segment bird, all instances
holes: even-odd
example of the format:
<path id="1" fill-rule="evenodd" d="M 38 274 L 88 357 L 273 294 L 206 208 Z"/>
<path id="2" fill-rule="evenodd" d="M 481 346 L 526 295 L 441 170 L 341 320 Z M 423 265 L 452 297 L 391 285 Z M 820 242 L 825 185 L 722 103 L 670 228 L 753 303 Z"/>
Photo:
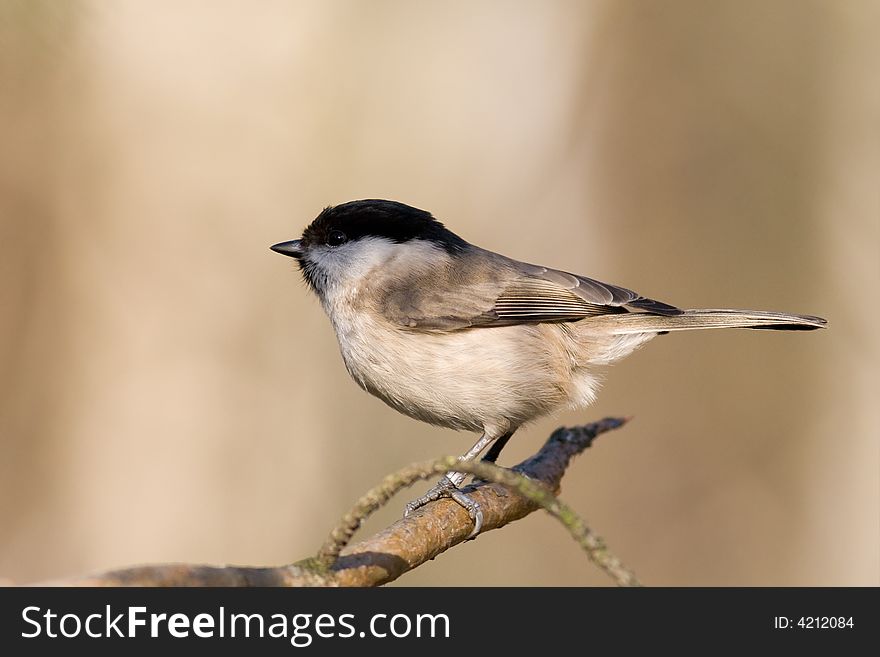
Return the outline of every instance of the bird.
<path id="1" fill-rule="evenodd" d="M 300 238 L 271 245 L 272 251 L 295 259 L 308 286 L 316 294 L 333 327 L 347 372 L 359 386 L 405 416 L 442 427 L 479 433 L 479 439 L 459 460 L 476 459 L 488 449 L 483 459 L 494 464 L 512 435 L 523 425 L 559 410 L 583 408 L 595 400 L 599 384 L 598 368 L 620 360 L 656 336 L 676 331 L 721 328 L 808 330 L 824 328 L 828 322 L 820 317 L 781 312 L 714 308 L 681 309 L 622 287 L 557 269 L 525 263 L 479 247 L 458 236 L 428 212 L 393 200 L 363 199 L 326 207 L 303 231 Z M 467 510 L 473 522 L 472 537 L 480 531 L 484 517 L 478 504 L 459 489 L 467 475 L 450 471 L 431 491 L 406 505 L 406 514 L 440 497 L 449 496 Z"/>

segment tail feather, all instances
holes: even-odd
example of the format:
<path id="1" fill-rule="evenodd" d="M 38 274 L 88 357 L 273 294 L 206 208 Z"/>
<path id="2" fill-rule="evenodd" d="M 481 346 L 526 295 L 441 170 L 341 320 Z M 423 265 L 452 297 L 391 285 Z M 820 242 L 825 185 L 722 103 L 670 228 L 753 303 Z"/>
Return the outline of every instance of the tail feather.
<path id="1" fill-rule="evenodd" d="M 722 309 L 691 309 L 682 311 L 679 315 L 657 315 L 646 313 L 625 313 L 606 316 L 601 318 L 603 326 L 607 324 L 612 333 L 620 335 L 640 333 L 722 328 L 735 328 L 785 330 L 812 330 L 825 328 L 827 321 L 821 317 L 769 311 Z"/>

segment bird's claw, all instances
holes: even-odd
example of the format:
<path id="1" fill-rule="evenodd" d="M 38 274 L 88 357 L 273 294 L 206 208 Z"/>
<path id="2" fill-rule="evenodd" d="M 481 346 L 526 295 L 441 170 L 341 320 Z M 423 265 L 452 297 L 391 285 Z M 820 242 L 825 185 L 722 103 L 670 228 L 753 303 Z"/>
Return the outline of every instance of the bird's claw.
<path id="1" fill-rule="evenodd" d="M 479 534 L 483 525 L 483 515 L 480 504 L 458 489 L 452 489 L 447 493 L 451 498 L 461 506 L 467 510 L 469 515 L 475 525 L 467 539 L 473 539 Z"/>
<path id="2" fill-rule="evenodd" d="M 468 538 L 473 540 L 480 532 L 483 525 L 483 515 L 480 505 L 456 487 L 448 477 L 444 476 L 438 483 L 422 496 L 405 504 L 404 517 L 408 516 L 414 511 L 429 503 L 444 497 L 449 497 L 467 511 L 474 524 L 473 528 Z"/>
<path id="3" fill-rule="evenodd" d="M 420 497 L 407 503 L 405 507 L 404 517 L 406 517 L 419 508 L 429 503 L 437 500 L 445 496 L 450 496 L 450 491 L 457 490 L 454 484 L 448 477 L 444 476 L 437 484 Z"/>

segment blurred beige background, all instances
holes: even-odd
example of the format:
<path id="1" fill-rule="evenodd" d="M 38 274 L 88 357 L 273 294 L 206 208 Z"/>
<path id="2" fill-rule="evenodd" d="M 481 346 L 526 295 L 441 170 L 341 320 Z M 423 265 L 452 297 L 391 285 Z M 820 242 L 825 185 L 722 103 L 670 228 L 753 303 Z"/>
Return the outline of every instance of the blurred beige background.
<path id="1" fill-rule="evenodd" d="M 328 322 L 289 261 L 268 251 L 269 244 L 296 236 L 324 205 L 365 197 L 393 198 L 430 210 L 468 240 L 515 257 L 594 276 L 682 306 L 752 307 L 822 314 L 832 323 L 824 333 L 710 332 L 662 337 L 612 370 L 595 407 L 540 422 L 516 435 L 501 461 L 509 465 L 533 452 L 555 426 L 613 415 L 635 415 L 630 427 L 601 439 L 568 473 L 562 493 L 646 583 L 672 585 L 877 585 L 880 581 L 880 459 L 878 452 L 878 291 L 880 280 L 880 109 L 876 2 L 545 2 L 171 1 L 0 0 L 0 576 L 26 582 L 145 562 L 181 561 L 270 565 L 312 554 L 347 505 L 385 474 L 410 462 L 465 450 L 474 437 L 422 425 L 387 409 L 348 380 Z M 608 582 L 551 519 L 539 514 L 459 548 L 399 580 L 399 584 L 604 585 Z M 402 512 L 402 496 L 364 530 L 374 530 Z"/>

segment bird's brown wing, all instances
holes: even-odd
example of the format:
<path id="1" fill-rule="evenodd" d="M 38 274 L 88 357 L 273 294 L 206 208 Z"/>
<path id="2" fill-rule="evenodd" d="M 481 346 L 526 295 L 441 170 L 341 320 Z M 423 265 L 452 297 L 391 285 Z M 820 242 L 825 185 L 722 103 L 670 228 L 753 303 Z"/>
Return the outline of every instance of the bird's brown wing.
<path id="1" fill-rule="evenodd" d="M 643 297 L 628 289 L 561 271 L 520 262 L 483 250 L 483 257 L 457 262 L 455 267 L 441 274 L 435 273 L 414 285 L 412 281 L 390 284 L 382 297 L 382 313 L 395 324 L 415 330 L 429 331 L 502 326 L 515 324 L 577 321 L 596 316 L 630 312 L 670 315 L 681 314 L 680 310 L 667 304 Z"/>

